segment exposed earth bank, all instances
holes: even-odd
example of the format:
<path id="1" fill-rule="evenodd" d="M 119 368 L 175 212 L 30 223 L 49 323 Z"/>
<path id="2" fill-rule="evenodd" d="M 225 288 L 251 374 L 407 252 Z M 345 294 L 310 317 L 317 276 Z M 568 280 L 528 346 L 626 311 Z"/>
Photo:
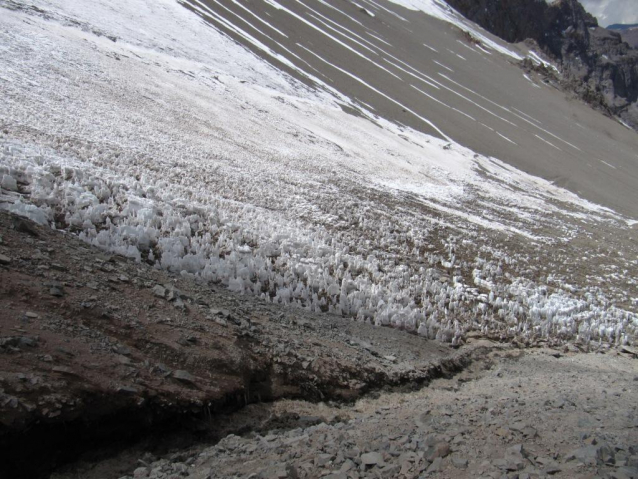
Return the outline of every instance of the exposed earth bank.
<path id="1" fill-rule="evenodd" d="M 0 218 L 0 445 L 9 459 L 0 463 L 0 477 L 45 477 L 50 470 L 85 450 L 130 438 L 178 429 L 199 429 L 215 415 L 238 409 L 250 403 L 287 398 L 352 401 L 366 392 L 387 386 L 418 385 L 461 369 L 484 347 L 460 350 L 401 331 L 343 320 L 339 317 L 268 305 L 250 297 L 237 295 L 215 285 L 192 282 L 117 256 L 107 255 L 73 237 L 3 212 Z M 34 463 L 33 453 L 41 459 Z"/>
<path id="2" fill-rule="evenodd" d="M 353 406 L 313 404 L 291 401 L 251 406 L 240 417 L 251 417 L 255 423 L 293 415 L 300 420 L 289 425 L 226 437 L 215 445 L 193 447 L 156 457 L 151 454 L 138 457 L 137 469 L 126 477 L 159 479 L 185 477 L 201 479 L 237 477 L 269 478 L 326 477 L 332 479 L 363 478 L 548 478 L 632 478 L 638 475 L 638 423 L 633 398 L 636 386 L 636 360 L 613 353 L 608 355 L 561 353 L 547 349 L 521 351 L 504 345 L 452 378 L 435 380 L 428 387 L 416 392 L 390 392 L 361 399 Z M 318 424 L 308 426 L 307 421 L 314 419 Z"/>
<path id="3" fill-rule="evenodd" d="M 547 477 L 635 477 L 638 470 L 638 417 L 633 399 L 638 371 L 635 350 L 626 347 L 585 354 L 570 345 L 551 350 L 546 342 L 537 342 L 532 349 L 472 337 L 459 349 L 395 330 L 295 309 L 283 309 L 206 284 L 196 283 L 92 248 L 72 237 L 6 213 L 0 213 L 0 356 L 0 445 L 6 453 L 0 472 L 1 477 L 109 478 L 244 477 Z"/>

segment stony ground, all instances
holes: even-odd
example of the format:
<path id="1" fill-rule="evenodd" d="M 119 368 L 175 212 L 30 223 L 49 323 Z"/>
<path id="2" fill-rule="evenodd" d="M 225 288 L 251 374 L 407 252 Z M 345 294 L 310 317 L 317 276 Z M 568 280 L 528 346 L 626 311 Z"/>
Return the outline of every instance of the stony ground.
<path id="1" fill-rule="evenodd" d="M 638 477 L 638 415 L 634 398 L 638 382 L 636 358 L 620 353 L 595 354 L 563 353 L 550 349 L 520 350 L 503 345 L 452 378 L 435 380 L 428 387 L 415 392 L 391 392 L 369 395 L 350 406 L 285 400 L 270 404 L 255 404 L 226 419 L 227 424 L 253 429 L 238 435 L 230 434 L 214 445 L 199 445 L 157 455 L 138 452 L 137 463 L 126 478 L 294 478 L 468 478 L 629 478 Z M 131 454 L 99 464 L 83 464 L 54 478 L 102 477 L 117 464 L 133 464 Z"/>
<path id="2" fill-rule="evenodd" d="M 459 368 L 469 361 L 476 348 L 457 349 L 396 330 L 355 323 L 332 316 L 268 305 L 254 298 L 236 295 L 214 285 L 192 282 L 116 256 L 106 255 L 72 237 L 6 213 L 0 213 L 0 446 L 9 451 L 10 460 L 0 463 L 0 471 L 30 478 L 67 459 L 97 440 L 108 443 L 158 427 L 168 429 L 201 423 L 202 419 L 256 402 L 287 398 L 354 400 L 367 391 L 387 386 L 423 383 Z M 30 462 L 28 451 L 40 453 L 41 463 Z"/>
<path id="3" fill-rule="evenodd" d="M 0 468 L 0 477 L 107 478 L 356 477 L 636 477 L 638 473 L 638 416 L 634 397 L 638 382 L 638 364 L 634 350 L 627 348 L 584 354 L 571 346 L 556 350 L 539 343 L 532 350 L 471 337 L 459 350 L 400 331 L 266 304 L 252 298 L 235 295 L 211 284 L 195 283 L 116 256 L 108 256 L 72 237 L 0 212 L 0 445 L 8 453 Z"/>

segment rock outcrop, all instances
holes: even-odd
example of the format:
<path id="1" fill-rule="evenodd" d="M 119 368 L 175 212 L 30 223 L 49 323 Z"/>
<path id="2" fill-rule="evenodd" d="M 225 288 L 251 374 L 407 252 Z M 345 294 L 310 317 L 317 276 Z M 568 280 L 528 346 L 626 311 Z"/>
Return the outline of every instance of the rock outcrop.
<path id="1" fill-rule="evenodd" d="M 599 27 L 596 19 L 586 11 L 577 0 L 559 0 L 549 3 L 542 0 L 448 0 L 448 4 L 470 19 L 508 42 L 519 42 L 530 39 L 535 41 L 546 55 L 550 56 L 561 66 L 563 86 L 594 106 L 620 118 L 635 129 L 638 129 L 638 51 L 623 41 L 620 33 Z"/>
<path id="2" fill-rule="evenodd" d="M 627 43 L 633 48 L 638 48 L 638 24 L 615 24 L 607 27 L 607 29 L 618 32 L 621 36 L 623 41 Z"/>

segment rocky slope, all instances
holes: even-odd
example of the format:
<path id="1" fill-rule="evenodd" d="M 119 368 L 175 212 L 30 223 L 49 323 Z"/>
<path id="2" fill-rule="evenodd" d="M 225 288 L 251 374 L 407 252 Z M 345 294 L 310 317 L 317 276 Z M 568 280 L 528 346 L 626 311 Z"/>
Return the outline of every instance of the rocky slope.
<path id="1" fill-rule="evenodd" d="M 622 40 L 627 43 L 634 48 L 638 48 L 638 25 L 636 24 L 626 25 L 628 24 L 615 24 L 607 27 L 607 29 L 620 33 Z"/>
<path id="2" fill-rule="evenodd" d="M 594 106 L 616 115 L 634 128 L 638 128 L 638 52 L 625 43 L 619 33 L 599 27 L 596 19 L 586 11 L 577 0 L 561 0 L 550 4 L 535 0 L 448 0 L 449 4 L 468 18 L 509 42 L 535 41 L 545 53 L 557 61 L 561 66 L 563 86 Z"/>
<path id="3" fill-rule="evenodd" d="M 571 101 L 539 72 L 523 72 L 517 65 L 535 50 L 506 44 L 433 1 L 418 1 L 426 11 L 412 15 L 409 2 L 263 2 L 144 0 L 0 0 L 0 211 L 0 240 L 0 478 L 52 478 L 299 477 L 545 477 L 632 477 L 636 471 L 635 343 L 638 336 L 637 135 L 580 102 Z M 585 200 L 617 208 L 622 216 Z"/>
<path id="4" fill-rule="evenodd" d="M 405 384 L 420 384 L 464 366 L 469 359 L 469 353 L 396 330 L 342 320 L 334 316 L 286 309 L 203 283 L 186 280 L 118 256 L 107 255 L 75 238 L 0 211 L 0 449 L 7 454 L 0 464 L 0 477 L 27 478 L 48 477 L 46 473 L 86 450 L 109 444 L 114 447 L 147 435 L 179 429 L 197 430 L 226 413 L 249 403 L 287 398 L 353 400 L 368 390 Z M 37 463 L 29 458 L 38 455 Z"/>
<path id="5" fill-rule="evenodd" d="M 638 354 L 633 348 L 605 349 L 586 354 L 571 345 L 552 350 L 544 340 L 529 349 L 472 337 L 459 350 L 406 332 L 275 305 L 151 268 L 116 255 L 107 255 L 73 237 L 9 214 L 0 212 L 0 448 L 7 453 L 0 465 L 0 477 L 69 479 L 140 478 L 223 478 L 504 477 L 635 477 L 638 472 L 638 416 L 632 396 L 638 377 Z"/>
<path id="6" fill-rule="evenodd" d="M 178 448 L 162 453 L 137 450 L 98 464 L 78 464 L 56 475 L 53 479 L 101 479 L 127 460 L 131 464 L 122 479 L 165 479 L 183 477 L 194 479 L 239 478 L 267 479 L 306 478 L 352 479 L 365 478 L 446 478 L 450 479 L 491 478 L 523 479 L 540 478 L 636 478 L 638 473 L 637 423 L 636 408 L 631 396 L 636 384 L 636 360 L 624 354 L 573 354 L 544 349 L 522 351 L 502 346 L 454 377 L 433 381 L 428 388 L 409 392 L 387 392 L 363 398 L 354 405 L 283 400 L 272 404 L 254 404 L 227 419 L 247 427 L 243 432 L 228 435 L 218 442 Z"/>

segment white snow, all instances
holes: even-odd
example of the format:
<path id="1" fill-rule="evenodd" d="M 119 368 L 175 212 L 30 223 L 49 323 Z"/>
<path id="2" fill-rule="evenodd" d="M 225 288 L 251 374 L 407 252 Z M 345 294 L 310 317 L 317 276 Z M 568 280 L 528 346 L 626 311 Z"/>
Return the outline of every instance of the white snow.
<path id="1" fill-rule="evenodd" d="M 434 48 L 424 43 L 423 44 L 424 46 L 432 51 L 436 53 L 439 53 L 437 52 L 439 51 Z"/>
<path id="2" fill-rule="evenodd" d="M 374 87 L 360 78 L 344 69 L 337 66 L 329 62 L 311 50 L 300 44 L 296 44 L 300 47 L 304 49 L 326 64 L 348 76 L 364 86 L 394 103 L 406 111 L 409 112 L 432 128 L 449 141 L 452 140 L 433 123 L 429 120 L 425 118 L 378 89 Z"/>
<path id="3" fill-rule="evenodd" d="M 382 38 L 380 36 L 368 31 L 365 32 L 365 33 L 370 36 L 383 43 L 388 46 L 392 47 L 392 44 L 391 44 Z"/>
<path id="4" fill-rule="evenodd" d="M 619 119 L 617 120 L 626 128 L 630 130 L 633 130 L 633 128 L 625 122 Z"/>
<path id="5" fill-rule="evenodd" d="M 415 73 L 414 73 L 391 61 L 386 59 L 385 61 L 394 66 L 394 67 L 399 69 L 411 76 L 421 81 L 438 90 L 440 88 L 436 84 L 429 81 L 424 78 L 424 77 L 428 77 L 427 76 L 422 74 L 418 74 L 419 72 L 415 70 L 413 70 L 417 72 Z"/>
<path id="6" fill-rule="evenodd" d="M 417 87 L 413 85 L 409 85 L 418 91 L 425 96 L 432 100 L 436 102 L 463 115 L 473 121 L 477 120 L 464 112 L 443 102 L 422 90 Z"/>
<path id="7" fill-rule="evenodd" d="M 372 0 L 364 0 L 365 2 L 370 4 L 378 8 L 379 9 L 383 10 L 404 22 L 409 22 L 407 19 L 395 12 Z"/>
<path id="8" fill-rule="evenodd" d="M 601 162 L 602 163 L 609 167 L 613 169 L 618 169 L 615 166 L 603 160 L 600 160 Z"/>
<path id="9" fill-rule="evenodd" d="M 547 68 L 550 69 L 554 70 L 556 73 L 560 73 L 559 69 L 552 63 L 544 59 L 538 54 L 534 51 L 530 50 L 528 54 L 528 58 L 529 58 L 537 65 L 542 65 Z"/>
<path id="10" fill-rule="evenodd" d="M 434 63 L 451 72 L 454 73 L 454 70 L 443 64 L 435 60 L 432 60 Z"/>
<path id="11" fill-rule="evenodd" d="M 498 135 L 510 143 L 517 145 L 516 143 L 499 132 L 496 132 Z"/>
<path id="12" fill-rule="evenodd" d="M 554 283 L 549 295 L 546 286 L 524 279 L 523 259 L 484 240 L 492 234 L 531 244 L 568 240 L 578 231 L 567 219 L 618 223 L 620 217 L 554 185 L 447 140 L 440 140 L 376 116 L 364 103 L 344 95 L 260 42 L 246 31 L 198 3 L 191 5 L 211 23 L 171 0 L 101 0 L 89 3 L 70 0 L 37 0 L 46 16 L 0 8 L 0 62 L 4 83 L 0 121 L 9 133 L 0 133 L 0 206 L 43 224 L 68 228 L 90 244 L 202 281 L 219 283 L 239 293 L 256 295 L 270 301 L 402 328 L 436 339 L 456 337 L 471 329 L 622 342 L 636 335 L 636 315 L 612 306 L 599 291 L 581 295 Z M 313 80 L 315 90 L 283 73 L 219 32 L 222 24 L 263 52 Z M 309 49 L 314 56 L 435 128 L 434 124 L 350 72 L 332 64 Z M 444 85 L 397 61 L 395 67 L 435 88 Z M 265 21 L 253 20 L 275 37 L 282 34 Z M 460 266 L 474 270 L 470 280 L 455 272 Z M 347 115 L 341 106 L 355 108 L 362 116 Z M 406 3 L 442 7 L 438 2 L 412 1 Z M 486 287 L 492 294 L 479 297 L 476 287 Z M 542 236 L 554 229 L 558 239 Z M 330 41 L 339 40 L 322 30 Z M 474 101 L 444 86 L 479 107 Z"/>
<path id="13" fill-rule="evenodd" d="M 445 85 L 439 83 L 439 85 L 456 95 L 491 115 L 515 127 L 518 125 L 497 114 L 483 106 L 460 93 Z M 440 73 L 439 74 L 440 76 L 453 83 L 458 85 L 467 90 L 473 93 L 475 93 L 453 81 L 448 77 Z M 489 101 L 497 106 L 500 106 L 496 103 Z M 508 111 L 505 107 L 500 107 L 507 111 Z"/>
<path id="14" fill-rule="evenodd" d="M 562 151 L 561 149 L 547 140 L 538 135 L 535 135 L 535 137 L 539 139 L 548 145 L 560 151 Z"/>
<path id="15" fill-rule="evenodd" d="M 484 45 L 500 53 L 518 60 L 523 60 L 522 56 L 504 45 L 500 42 L 492 39 L 482 32 L 473 24 L 460 15 L 442 0 L 388 0 L 391 2 L 411 10 L 421 11 L 426 14 L 452 24 L 464 31 L 470 33 Z"/>

